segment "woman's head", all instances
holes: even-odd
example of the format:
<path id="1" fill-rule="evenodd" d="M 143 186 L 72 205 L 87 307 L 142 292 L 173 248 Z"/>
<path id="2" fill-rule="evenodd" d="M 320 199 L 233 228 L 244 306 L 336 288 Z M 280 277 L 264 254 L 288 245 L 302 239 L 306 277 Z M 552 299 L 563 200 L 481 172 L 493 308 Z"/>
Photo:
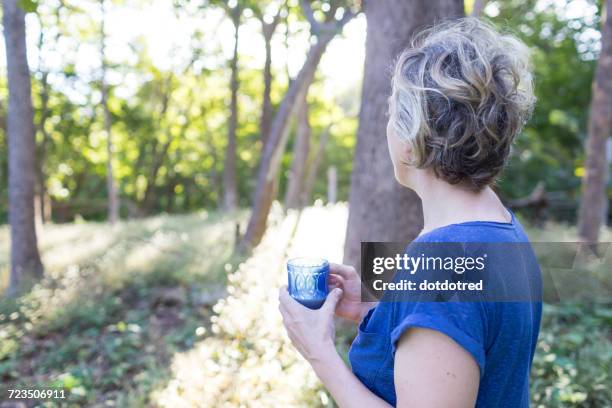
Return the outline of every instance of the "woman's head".
<path id="1" fill-rule="evenodd" d="M 452 184 L 459 184 L 476 193 L 494 182 L 507 160 L 512 142 L 530 115 L 535 100 L 532 90 L 532 80 L 526 46 L 512 36 L 498 33 L 491 25 L 474 18 L 467 18 L 434 27 L 419 34 L 408 49 L 401 54 L 396 64 L 392 84 L 388 130 L 388 140 L 396 175 L 400 183 L 410 186 L 411 168 L 429 171 L 438 178 Z"/>

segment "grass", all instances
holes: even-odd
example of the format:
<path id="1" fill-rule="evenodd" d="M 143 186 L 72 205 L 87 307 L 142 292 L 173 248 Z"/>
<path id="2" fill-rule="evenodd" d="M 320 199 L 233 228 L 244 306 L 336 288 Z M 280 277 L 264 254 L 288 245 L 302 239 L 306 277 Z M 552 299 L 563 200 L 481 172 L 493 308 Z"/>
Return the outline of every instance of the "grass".
<path id="1" fill-rule="evenodd" d="M 149 392 L 166 380 L 169 372 L 168 365 L 174 353 L 191 347 L 209 326 L 213 303 L 225 295 L 227 271 L 240 261 L 232 255 L 235 221 L 244 219 L 243 213 L 225 217 L 204 212 L 185 216 L 161 216 L 122 223 L 114 227 L 96 223 L 46 226 L 40 234 L 40 246 L 47 277 L 27 294 L 16 301 L 3 299 L 0 304 L 0 395 L 5 395 L 3 388 L 62 387 L 69 390 L 69 402 L 78 405 L 99 405 L 136 406 L 145 404 Z M 7 227 L 0 229 L 0 277 L 8 275 L 8 250 Z"/>
<path id="2" fill-rule="evenodd" d="M 4 388 L 61 387 L 69 390 L 68 405 L 77 406 L 163 407 L 270 406 L 335 406 L 306 362 L 299 357 L 286 336 L 276 307 L 276 288 L 285 281 L 283 261 L 293 255 L 321 255 L 335 262 L 341 260 L 347 211 L 344 204 L 328 207 L 311 207 L 298 214 L 292 211 L 286 216 L 275 209 L 266 238 L 247 260 L 232 256 L 235 221 L 245 221 L 245 213 L 228 216 L 204 213 L 181 216 L 162 216 L 122 223 L 114 227 L 93 223 L 46 226 L 39 239 L 47 277 L 18 301 L 0 300 L 0 396 Z M 612 399 L 609 374 L 612 357 L 612 308 L 607 304 L 564 302 L 545 306 L 542 330 L 533 367 L 532 396 L 533 407 L 605 407 Z M 575 241 L 575 228 L 567 225 L 551 224 L 528 232 L 534 241 Z M 0 227 L 0 278 L 7 275 L 8 236 L 6 227 Z M 337 335 L 338 348 L 344 358 L 355 331 L 352 327 L 340 326 Z M 603 240 L 612 241 L 612 234 L 606 230 Z"/>

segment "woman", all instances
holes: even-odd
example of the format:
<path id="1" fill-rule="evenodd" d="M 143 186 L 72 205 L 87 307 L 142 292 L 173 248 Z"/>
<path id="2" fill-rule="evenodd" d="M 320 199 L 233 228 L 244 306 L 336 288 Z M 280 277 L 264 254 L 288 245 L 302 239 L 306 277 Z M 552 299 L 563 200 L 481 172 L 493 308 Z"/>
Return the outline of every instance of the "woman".
<path id="1" fill-rule="evenodd" d="M 529 373 L 539 330 L 541 302 L 383 302 L 372 304 L 360 302 L 361 281 L 354 268 L 346 265 L 331 265 L 330 283 L 335 287 L 320 310 L 309 310 L 293 300 L 283 287 L 280 292 L 280 309 L 289 336 L 298 351 L 305 357 L 340 407 L 527 407 L 529 403 Z M 387 139 L 397 182 L 419 194 L 423 204 L 424 228 L 415 242 L 510 243 L 529 242 L 520 224 L 502 204 L 491 187 L 507 160 L 512 143 L 530 114 L 534 101 L 526 47 L 512 36 L 500 34 L 487 24 L 476 19 L 463 19 L 425 31 L 400 57 L 393 76 Z M 359 332 L 349 352 L 351 370 L 346 366 L 334 347 L 334 314 L 360 323 Z M 539 278 L 539 269 L 530 247 L 525 261 L 511 267 Z"/>

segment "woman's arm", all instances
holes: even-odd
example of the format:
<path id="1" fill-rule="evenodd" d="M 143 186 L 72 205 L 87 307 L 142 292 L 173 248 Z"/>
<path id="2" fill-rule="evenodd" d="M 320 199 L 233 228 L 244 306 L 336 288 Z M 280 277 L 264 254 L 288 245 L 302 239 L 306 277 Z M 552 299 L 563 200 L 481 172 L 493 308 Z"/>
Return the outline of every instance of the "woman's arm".
<path id="1" fill-rule="evenodd" d="M 391 407 L 387 402 L 380 398 L 365 387 L 346 365 L 335 349 L 335 348 L 323 351 L 321 358 L 310 362 L 317 375 L 328 391 L 329 391 L 339 407 L 355 408 L 368 407 L 374 408 Z"/>
<path id="2" fill-rule="evenodd" d="M 303 306 L 289 296 L 286 287 L 282 287 L 279 294 L 279 308 L 289 337 L 293 344 L 300 353 L 312 366 L 316 373 L 340 407 L 370 407 L 375 408 L 391 406 L 367 389 L 345 364 L 336 350 L 334 343 L 334 312 L 343 295 L 342 289 L 336 288 L 330 293 L 322 307 L 317 310 L 312 310 Z"/>
<path id="3" fill-rule="evenodd" d="M 446 407 L 451 408 L 474 407 L 479 385 L 479 368 L 471 355 L 446 335 L 430 329 L 413 328 L 401 337 L 395 356 L 394 379 L 397 398 L 397 407 L 410 408 Z M 325 348 L 319 358 L 310 361 L 317 375 L 332 395 L 339 407 L 390 407 L 390 405 L 367 389 L 348 368 L 335 349 Z"/>
<path id="4" fill-rule="evenodd" d="M 438 407 L 461 408 L 474 407 L 479 387 L 480 371 L 475 359 L 467 351 L 448 336 L 438 331 L 424 328 L 412 328 L 403 334 L 398 343 L 394 363 L 394 378 L 398 407 L 417 407 L 421 408 Z"/>
<path id="5" fill-rule="evenodd" d="M 399 339 L 395 355 L 394 378 L 398 407 L 413 408 L 444 407 L 457 408 L 474 407 L 479 385 L 479 368 L 474 358 L 466 350 L 445 334 L 434 330 L 419 328 L 410 328 Z M 288 335 L 293 344 L 312 366 L 316 373 L 340 407 L 346 408 L 375 407 L 390 407 L 386 402 L 367 389 L 345 364 L 336 351 L 334 343 L 334 311 L 343 295 L 342 290 L 334 289 L 319 310 L 311 310 L 303 306 L 290 297 L 285 286 L 279 292 L 279 306 Z"/>

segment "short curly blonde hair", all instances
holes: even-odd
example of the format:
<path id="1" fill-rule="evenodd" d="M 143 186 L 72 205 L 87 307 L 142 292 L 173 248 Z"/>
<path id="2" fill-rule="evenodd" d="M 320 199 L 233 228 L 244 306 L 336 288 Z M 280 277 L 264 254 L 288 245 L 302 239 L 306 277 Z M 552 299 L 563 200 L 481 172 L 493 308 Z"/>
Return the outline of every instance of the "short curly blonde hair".
<path id="1" fill-rule="evenodd" d="M 402 53 L 396 62 L 389 107 L 391 124 L 398 135 L 413 145 L 413 159 L 410 164 L 419 168 L 431 168 L 438 177 L 452 184 L 465 184 L 470 190 L 479 191 L 493 183 L 507 161 L 512 143 L 531 114 L 535 100 L 527 46 L 513 36 L 498 33 L 490 24 L 475 18 L 465 18 L 436 26 L 417 35 L 409 48 Z"/>

